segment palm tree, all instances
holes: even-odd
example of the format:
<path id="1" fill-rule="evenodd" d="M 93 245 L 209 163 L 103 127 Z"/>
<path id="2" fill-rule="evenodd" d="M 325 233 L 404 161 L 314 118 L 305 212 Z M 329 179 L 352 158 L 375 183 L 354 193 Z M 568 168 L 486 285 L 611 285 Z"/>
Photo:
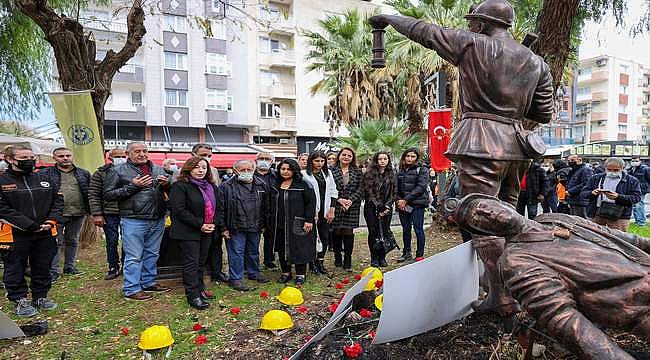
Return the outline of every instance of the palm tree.
<path id="1" fill-rule="evenodd" d="M 370 57 L 372 45 L 371 27 L 367 22 L 367 16 L 361 16 L 357 10 L 350 10 L 342 16 L 331 15 L 318 22 L 324 34 L 313 31 L 303 31 L 310 49 L 305 58 L 309 61 L 308 71 L 317 71 L 323 74 L 323 79 L 311 87 L 312 94 L 323 93 L 329 95 L 331 99 L 328 110 L 330 118 L 336 127 L 342 124 L 350 126 L 358 126 L 362 118 L 371 118 L 390 117 L 394 112 L 396 99 L 390 86 L 391 78 L 386 72 L 375 72 L 370 66 Z"/>
<path id="2" fill-rule="evenodd" d="M 355 151 L 358 161 L 362 162 L 371 158 L 377 151 L 387 151 L 394 156 L 399 156 L 408 148 L 420 146 L 422 139 L 421 133 L 408 134 L 408 123 L 385 119 L 380 120 L 364 121 L 357 127 L 350 127 L 350 137 L 342 138 L 336 143 L 336 147 L 350 147 Z"/>

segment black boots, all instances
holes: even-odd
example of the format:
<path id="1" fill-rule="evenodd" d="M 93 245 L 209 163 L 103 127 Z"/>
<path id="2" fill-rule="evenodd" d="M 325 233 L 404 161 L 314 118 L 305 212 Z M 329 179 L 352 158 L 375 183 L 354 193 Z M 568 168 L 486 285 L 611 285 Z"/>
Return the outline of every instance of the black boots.
<path id="1" fill-rule="evenodd" d="M 334 263 L 336 267 L 342 267 L 343 265 L 342 256 L 340 252 L 334 252 L 334 255 L 335 259 Z"/>
<path id="2" fill-rule="evenodd" d="M 324 260 L 322 259 L 318 259 L 313 262 L 312 272 L 315 274 L 319 274 L 328 275 L 328 271 L 327 270 L 324 266 Z"/>

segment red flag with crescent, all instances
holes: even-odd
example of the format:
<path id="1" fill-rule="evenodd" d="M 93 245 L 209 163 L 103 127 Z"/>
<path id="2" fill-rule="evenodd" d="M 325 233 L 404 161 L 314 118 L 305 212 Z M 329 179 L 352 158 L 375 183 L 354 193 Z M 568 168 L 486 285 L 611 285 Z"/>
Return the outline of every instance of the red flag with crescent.
<path id="1" fill-rule="evenodd" d="M 452 162 L 443 154 L 447 151 L 450 140 L 451 117 L 452 111 L 451 109 L 439 109 L 441 110 L 429 111 L 429 127 L 430 149 L 430 154 L 431 168 L 438 172 L 444 171 L 450 168 Z"/>

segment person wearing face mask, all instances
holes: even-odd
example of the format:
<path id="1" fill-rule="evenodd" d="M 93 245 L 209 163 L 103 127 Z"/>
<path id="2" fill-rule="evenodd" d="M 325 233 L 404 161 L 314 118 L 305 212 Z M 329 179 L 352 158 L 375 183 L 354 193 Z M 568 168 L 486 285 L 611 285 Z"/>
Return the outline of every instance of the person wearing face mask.
<path id="1" fill-rule="evenodd" d="M 625 164 L 623 160 L 617 157 L 607 158 L 604 165 L 606 169 L 605 173 L 592 176 L 582 191 L 582 196 L 589 200 L 589 206 L 587 212 L 592 221 L 598 224 L 625 232 L 627 231 L 632 213 L 632 207 L 639 202 L 642 194 L 639 182 L 636 178 L 627 174 L 623 170 Z"/>
<path id="2" fill-rule="evenodd" d="M 217 227 L 226 241 L 226 246 L 228 254 L 229 278 L 229 285 L 234 289 L 240 291 L 248 291 L 249 287 L 243 282 L 244 268 L 250 281 L 254 280 L 260 283 L 265 283 L 269 281 L 259 270 L 259 249 L 260 235 L 269 225 L 270 208 L 269 203 L 269 190 L 266 184 L 260 179 L 254 176 L 255 164 L 252 160 L 239 160 L 232 165 L 235 171 L 232 179 L 222 184 L 219 188 L 217 205 L 218 219 Z"/>
<path id="3" fill-rule="evenodd" d="M 272 167 L 274 160 L 272 154 L 268 152 L 259 152 L 256 157 L 255 177 L 263 181 L 270 190 L 277 180 L 277 176 L 276 172 Z M 274 269 L 278 266 L 274 263 L 275 257 L 273 249 L 273 236 L 268 227 L 263 234 L 263 263 L 266 268 L 270 269 Z"/>
<path id="4" fill-rule="evenodd" d="M 635 157 L 631 159 L 628 174 L 634 177 L 639 181 L 641 189 L 641 198 L 639 202 L 634 205 L 633 214 L 636 224 L 640 226 L 646 226 L 645 200 L 645 196 L 650 190 L 650 168 L 642 164 L 639 157 Z"/>
<path id="5" fill-rule="evenodd" d="M 24 145 L 13 145 L 5 148 L 5 158 L 10 167 L 0 178 L 0 252 L 5 266 L 3 279 L 8 300 L 15 304 L 16 314 L 21 317 L 30 317 L 36 315 L 39 310 L 53 310 L 58 305 L 47 297 L 51 284 L 50 265 L 57 250 L 56 239 L 56 225 L 63 221 L 63 197 L 55 183 L 47 174 L 34 172 L 35 164 L 35 157 L 31 149 Z M 28 288 L 25 278 L 25 268 L 29 262 L 31 269 L 31 281 Z M 28 298 L 29 287 L 32 293 L 31 302 Z"/>
<path id="6" fill-rule="evenodd" d="M 204 158 L 211 164 L 211 160 L 214 155 L 213 155 L 212 151 L 213 149 L 211 145 L 206 143 L 198 143 L 193 146 L 191 152 L 192 156 L 196 156 Z M 221 179 L 219 173 L 217 169 L 211 165 L 210 170 L 211 168 L 212 175 L 216 185 L 219 186 L 221 183 Z"/>
<path id="7" fill-rule="evenodd" d="M 554 170 L 549 163 L 541 163 L 541 169 L 545 172 L 546 178 L 546 186 L 544 192 L 544 198 L 541 204 L 543 209 L 543 213 L 558 212 L 558 198 L 556 190 L 557 182 L 557 178 Z"/>
<path id="8" fill-rule="evenodd" d="M 428 197 L 428 192 L 429 170 L 420 163 L 420 151 L 416 148 L 409 148 L 402 154 L 399 165 L 399 170 L 397 174 L 397 200 L 396 205 L 398 210 L 400 222 L 403 230 L 403 251 L 397 262 L 409 261 L 413 259 L 411 251 L 411 244 L 412 228 L 415 232 L 417 241 L 416 252 L 416 260 L 421 260 L 424 255 L 425 242 L 424 225 L 424 211 L 429 202 Z"/>
<path id="9" fill-rule="evenodd" d="M 111 280 L 117 278 L 121 272 L 120 261 L 120 257 L 118 252 L 119 234 L 119 226 L 120 222 L 119 209 L 117 201 L 110 201 L 104 198 L 103 194 L 104 190 L 104 182 L 107 173 L 111 171 L 116 167 L 125 164 L 127 160 L 125 151 L 119 148 L 115 148 L 108 152 L 108 163 L 98 168 L 92 176 L 90 182 L 88 193 L 90 208 L 90 212 L 95 225 L 103 228 L 106 240 L 106 251 L 108 266 L 108 270 L 104 280 Z"/>
<path id="10" fill-rule="evenodd" d="M 589 199 L 582 194 L 584 194 L 583 189 L 593 175 L 593 170 L 581 161 L 583 160 L 577 155 L 573 154 L 568 157 L 568 163 L 571 169 L 568 175 L 567 192 L 569 208 L 570 206 L 571 215 L 580 216 L 578 217 L 587 218 L 587 207 L 589 204 Z"/>
<path id="11" fill-rule="evenodd" d="M 177 174 L 179 169 L 177 164 L 177 160 L 173 158 L 168 158 L 164 160 L 163 161 L 163 168 L 168 174 L 173 176 Z"/>

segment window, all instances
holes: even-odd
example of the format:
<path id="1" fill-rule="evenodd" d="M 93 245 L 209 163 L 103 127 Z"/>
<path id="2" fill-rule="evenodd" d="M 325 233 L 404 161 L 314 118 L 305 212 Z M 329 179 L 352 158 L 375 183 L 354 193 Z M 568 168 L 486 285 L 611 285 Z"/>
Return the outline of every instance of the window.
<path id="1" fill-rule="evenodd" d="M 174 106 L 187 107 L 187 91 L 183 90 L 174 90 L 166 89 L 166 106 Z"/>
<path id="2" fill-rule="evenodd" d="M 621 104 L 619 104 L 618 112 L 622 114 L 627 114 L 627 105 Z"/>
<path id="3" fill-rule="evenodd" d="M 136 91 L 138 92 L 134 91 L 135 92 L 131 92 L 131 102 L 133 106 L 140 105 L 142 105 L 142 92 Z"/>
<path id="4" fill-rule="evenodd" d="M 629 67 L 629 65 L 624 64 L 620 64 L 619 69 L 620 67 L 620 72 L 625 74 L 628 73 Z"/>
<path id="5" fill-rule="evenodd" d="M 274 117 L 276 118 L 280 118 L 281 114 L 281 110 L 280 105 L 271 103 L 267 103 L 263 102 L 259 105 L 261 105 L 260 110 L 260 116 L 264 118 L 270 118 Z"/>
<path id="6" fill-rule="evenodd" d="M 627 133 L 627 125 L 618 125 L 618 132 L 621 133 Z"/>
<path id="7" fill-rule="evenodd" d="M 276 85 L 280 83 L 278 74 L 272 71 L 264 70 L 260 70 L 260 81 L 262 85 L 268 86 L 272 85 Z"/>
<path id="8" fill-rule="evenodd" d="M 592 68 L 591 67 L 587 67 L 585 68 L 579 69 L 579 75 L 580 77 L 584 77 L 586 78 L 591 77 L 592 72 Z"/>
<path id="9" fill-rule="evenodd" d="M 187 70 L 187 61 L 186 59 L 187 55 L 185 54 L 170 52 L 165 52 L 165 68 L 169 69 L 182 70 Z"/>
<path id="10" fill-rule="evenodd" d="M 224 40 L 227 40 L 226 28 L 226 24 L 225 21 L 221 20 L 211 20 L 211 24 L 212 38 Z"/>
<path id="11" fill-rule="evenodd" d="M 170 31 L 180 33 L 186 33 L 186 26 L 185 17 L 166 14 L 164 16 L 164 24 L 163 31 Z"/>
<path id="12" fill-rule="evenodd" d="M 577 94 L 578 96 L 589 95 L 591 94 L 591 88 L 589 87 L 578 87 L 577 92 Z"/>
<path id="13" fill-rule="evenodd" d="M 622 94 L 626 94 L 627 96 L 628 92 L 628 86 L 626 85 L 620 85 L 619 89 L 619 93 Z"/>
<path id="14" fill-rule="evenodd" d="M 233 101 L 233 96 L 228 96 L 228 92 L 226 90 L 208 89 L 206 95 L 206 107 L 209 109 L 219 110 L 226 111 L 232 111 L 233 107 L 232 105 Z"/>
<path id="15" fill-rule="evenodd" d="M 211 74 L 226 75 L 231 75 L 231 64 L 227 59 L 226 55 L 213 53 L 206 53 L 206 72 Z"/>
<path id="16" fill-rule="evenodd" d="M 267 53 L 271 52 L 275 52 L 276 53 L 281 51 L 282 50 L 286 50 L 286 45 L 282 44 L 277 40 L 264 37 L 260 37 L 259 42 L 260 52 Z"/>

